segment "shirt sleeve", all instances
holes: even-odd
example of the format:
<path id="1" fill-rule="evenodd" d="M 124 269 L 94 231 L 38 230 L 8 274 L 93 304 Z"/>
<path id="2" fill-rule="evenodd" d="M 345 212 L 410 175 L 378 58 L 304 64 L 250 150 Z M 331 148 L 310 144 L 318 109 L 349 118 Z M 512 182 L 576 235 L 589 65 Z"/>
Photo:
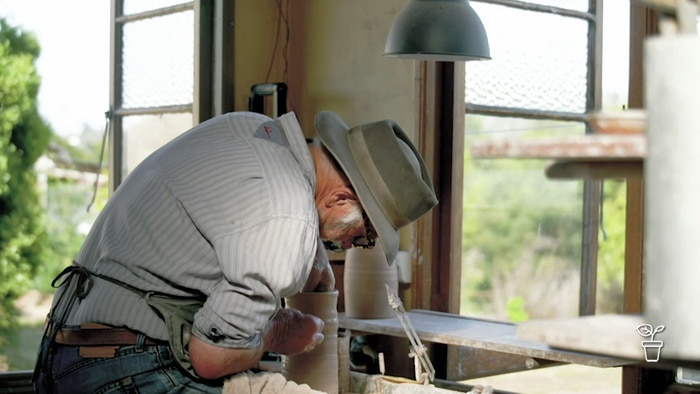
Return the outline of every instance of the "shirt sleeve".
<path id="1" fill-rule="evenodd" d="M 211 291 L 203 307 L 195 316 L 193 332 L 198 338 L 215 345 L 224 347 L 253 348 L 261 345 L 261 334 L 265 325 L 280 305 L 280 299 L 300 291 L 310 272 L 318 243 L 318 228 L 305 219 L 289 217 L 273 217 L 255 225 L 232 234 L 215 240 L 213 246 L 221 265 L 223 275 Z"/>

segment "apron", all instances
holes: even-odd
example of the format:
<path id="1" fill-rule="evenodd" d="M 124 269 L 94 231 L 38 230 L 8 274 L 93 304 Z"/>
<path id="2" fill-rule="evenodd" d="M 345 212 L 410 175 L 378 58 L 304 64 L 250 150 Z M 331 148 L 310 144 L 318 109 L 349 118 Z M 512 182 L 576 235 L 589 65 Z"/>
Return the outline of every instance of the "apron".
<path id="1" fill-rule="evenodd" d="M 52 287 L 59 288 L 65 285 L 73 286 L 64 291 L 49 313 L 44 335 L 50 338 L 46 346 L 41 346 L 34 373 L 33 382 L 37 379 L 39 372 L 43 370 L 45 378 L 50 376 L 51 354 L 51 345 L 66 319 L 67 315 L 76 299 L 83 299 L 89 292 L 92 287 L 93 276 L 105 280 L 129 290 L 143 298 L 165 323 L 169 334 L 169 347 L 178 364 L 193 378 L 199 379 L 191 364 L 188 352 L 188 347 L 195 313 L 202 307 L 205 300 L 205 296 L 195 297 L 178 297 L 155 292 L 146 292 L 115 279 L 89 271 L 86 267 L 75 264 L 64 269 L 52 282 Z M 70 282 L 76 281 L 74 285 Z"/>

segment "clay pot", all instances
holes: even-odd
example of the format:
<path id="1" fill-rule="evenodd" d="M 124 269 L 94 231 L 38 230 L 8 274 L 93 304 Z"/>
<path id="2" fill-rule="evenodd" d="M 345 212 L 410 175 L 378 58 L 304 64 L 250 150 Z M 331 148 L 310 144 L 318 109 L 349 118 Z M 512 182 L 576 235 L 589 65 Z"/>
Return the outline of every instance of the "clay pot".
<path id="1" fill-rule="evenodd" d="M 398 275 L 396 264 L 390 267 L 387 262 L 384 251 L 379 242 L 373 249 L 352 248 L 346 251 L 346 256 L 344 272 L 344 291 L 345 313 L 347 317 L 368 319 L 379 318 L 388 318 L 396 316 L 388 301 L 385 284 L 389 285 L 398 294 Z"/>
<path id="2" fill-rule="evenodd" d="M 322 319 L 325 324 L 323 332 L 324 338 L 323 342 L 316 346 L 312 351 L 294 356 L 282 356 L 282 373 L 286 378 L 299 384 L 307 384 L 313 389 L 332 394 L 337 394 L 339 390 L 339 384 L 338 373 L 339 369 L 338 354 L 338 324 L 337 303 L 339 291 L 335 290 L 331 292 L 303 292 L 284 299 L 287 307 L 297 309 L 305 313 L 312 314 Z"/>

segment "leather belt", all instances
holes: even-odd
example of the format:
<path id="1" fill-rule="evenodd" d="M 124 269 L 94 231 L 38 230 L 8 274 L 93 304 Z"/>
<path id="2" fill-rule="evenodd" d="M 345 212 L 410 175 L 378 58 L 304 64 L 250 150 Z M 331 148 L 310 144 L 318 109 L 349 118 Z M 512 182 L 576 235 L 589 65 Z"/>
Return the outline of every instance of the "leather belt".
<path id="1" fill-rule="evenodd" d="M 56 343 L 71 346 L 118 346 L 135 345 L 139 344 L 139 333 L 125 328 L 115 328 L 99 324 L 83 324 L 80 329 L 62 329 L 58 330 L 55 340 Z M 144 337 L 142 344 L 146 346 L 161 345 L 168 345 L 167 341 L 153 339 Z"/>

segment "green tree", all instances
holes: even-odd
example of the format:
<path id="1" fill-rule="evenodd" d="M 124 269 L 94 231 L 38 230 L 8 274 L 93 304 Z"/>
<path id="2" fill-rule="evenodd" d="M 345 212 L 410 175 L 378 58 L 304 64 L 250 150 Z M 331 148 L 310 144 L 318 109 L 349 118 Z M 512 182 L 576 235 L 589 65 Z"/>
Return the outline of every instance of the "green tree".
<path id="1" fill-rule="evenodd" d="M 626 182 L 617 180 L 609 180 L 604 183 L 604 203 L 602 208 L 601 223 L 602 230 L 599 235 L 598 276 L 598 313 L 622 313 L 624 277 L 626 221 Z"/>
<path id="2" fill-rule="evenodd" d="M 472 159 L 469 149 L 465 149 L 463 240 L 461 314 L 481 314 L 487 317 L 519 321 L 531 318 L 561 317 L 577 314 L 581 259 L 583 183 L 579 180 L 556 180 L 546 178 L 545 167 L 549 161 L 518 159 Z M 626 195 L 624 182 L 608 179 L 604 184 L 604 195 L 599 236 L 597 296 L 597 313 L 621 312 L 623 281 Z M 547 123 L 530 122 L 512 125 L 514 132 L 504 135 L 491 131 L 486 117 L 468 115 L 466 127 L 471 133 L 467 135 L 466 146 L 480 139 L 514 138 L 523 139 L 560 136 L 560 129 L 551 129 Z M 582 124 L 565 132 L 580 136 L 584 130 Z"/>
<path id="3" fill-rule="evenodd" d="M 464 182 L 463 253 L 461 312 L 465 314 L 481 314 L 493 318 L 517 320 L 568 315 L 576 311 L 578 289 L 577 289 L 581 239 L 581 202 L 582 183 L 574 181 L 558 182 L 546 178 L 544 168 L 547 163 L 541 160 L 510 159 L 472 159 L 467 148 L 465 154 Z M 479 132 L 485 129 L 480 117 L 469 117 L 467 127 L 475 133 L 468 137 L 467 144 L 482 138 L 490 139 L 503 137 Z M 527 130 L 520 133 L 519 138 L 538 138 L 552 132 L 529 122 Z"/>
<path id="4" fill-rule="evenodd" d="M 0 19 L 0 178 L 0 272 L 0 333 L 4 334 L 17 324 L 14 300 L 32 286 L 32 278 L 46 257 L 46 233 L 33 165 L 47 147 L 51 134 L 50 128 L 38 113 L 36 102 L 40 81 L 34 64 L 40 53 L 40 47 L 34 35 L 9 25 L 4 19 Z M 7 339 L 3 334 L 0 338 L 0 346 Z"/>

